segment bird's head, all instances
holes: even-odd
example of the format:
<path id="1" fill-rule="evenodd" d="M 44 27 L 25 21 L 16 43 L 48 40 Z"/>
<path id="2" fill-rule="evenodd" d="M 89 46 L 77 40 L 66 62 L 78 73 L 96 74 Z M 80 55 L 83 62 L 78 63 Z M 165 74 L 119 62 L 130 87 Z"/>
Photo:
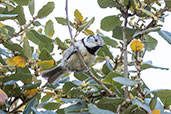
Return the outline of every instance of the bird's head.
<path id="1" fill-rule="evenodd" d="M 101 38 L 99 34 L 95 35 L 90 35 L 84 38 L 83 41 L 84 45 L 91 54 L 95 54 L 99 49 L 100 47 L 104 46 L 104 42 L 102 38 Z"/>

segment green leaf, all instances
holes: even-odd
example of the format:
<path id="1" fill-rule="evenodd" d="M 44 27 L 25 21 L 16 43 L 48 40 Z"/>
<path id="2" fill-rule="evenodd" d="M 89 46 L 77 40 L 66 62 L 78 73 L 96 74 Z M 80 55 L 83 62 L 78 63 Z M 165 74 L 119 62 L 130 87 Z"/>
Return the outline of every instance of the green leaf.
<path id="1" fill-rule="evenodd" d="M 123 27 L 121 26 L 117 26 L 113 29 L 113 33 L 112 37 L 118 39 L 118 40 L 122 40 L 123 39 L 123 35 L 122 30 L 123 32 Z M 136 31 L 136 29 L 127 28 L 126 31 L 126 35 L 127 39 L 128 39 L 132 38 L 134 34 Z"/>
<path id="2" fill-rule="evenodd" d="M 156 108 L 157 100 L 157 96 L 155 94 L 154 96 L 151 100 L 149 104 L 151 110 L 154 110 L 155 106 Z"/>
<path id="3" fill-rule="evenodd" d="M 98 0 L 98 3 L 101 8 L 105 8 L 110 7 L 111 8 L 117 6 L 115 5 L 116 3 L 112 0 Z"/>
<path id="4" fill-rule="evenodd" d="M 171 0 L 165 0 L 166 7 L 171 8 Z"/>
<path id="5" fill-rule="evenodd" d="M 3 46 L 8 49 L 12 51 L 13 52 L 17 51 L 22 53 L 23 48 L 19 45 L 16 43 L 3 43 Z"/>
<path id="6" fill-rule="evenodd" d="M 111 72 L 113 72 L 108 68 L 107 63 L 105 63 L 102 68 L 102 72 L 106 75 L 107 75 Z"/>
<path id="7" fill-rule="evenodd" d="M 3 55 L 7 57 L 10 57 L 6 51 L 4 49 L 0 48 L 0 55 Z"/>
<path id="8" fill-rule="evenodd" d="M 9 19 L 14 19 L 19 15 L 17 14 L 0 14 L 0 21 L 3 21 Z"/>
<path id="9" fill-rule="evenodd" d="M 38 21 L 36 21 L 32 24 L 35 26 L 40 26 L 42 24 Z"/>
<path id="10" fill-rule="evenodd" d="M 39 44 L 40 41 L 39 38 L 38 38 L 30 31 L 26 31 L 26 35 L 30 41 L 31 40 L 33 43 L 38 44 Z"/>
<path id="11" fill-rule="evenodd" d="M 53 60 L 52 56 L 51 55 L 48 50 L 44 48 L 44 50 L 43 48 L 39 56 L 39 59 L 43 61 L 44 60 Z"/>
<path id="12" fill-rule="evenodd" d="M 65 18 L 61 17 L 55 17 L 55 18 L 57 22 L 58 23 L 63 25 L 67 25 L 67 20 Z M 72 22 L 70 21 L 69 21 L 71 26 L 73 26 Z"/>
<path id="13" fill-rule="evenodd" d="M 77 85 L 72 82 L 68 82 L 66 83 L 65 83 L 63 87 L 63 91 L 66 93 L 70 91 L 70 89 L 74 87 L 79 87 Z"/>
<path id="14" fill-rule="evenodd" d="M 83 81 L 87 79 L 88 77 L 88 75 L 86 73 L 82 72 L 76 72 L 75 74 L 74 72 L 74 77 L 81 81 Z"/>
<path id="15" fill-rule="evenodd" d="M 103 56 L 101 57 L 107 56 L 111 58 L 109 59 L 113 59 L 113 56 L 109 49 L 106 45 L 105 45 L 101 48 L 100 49 L 98 52 L 98 56 Z"/>
<path id="16" fill-rule="evenodd" d="M 38 12 L 38 18 L 42 19 L 43 18 L 44 18 L 50 14 L 54 9 L 55 8 L 54 3 L 55 2 L 49 2 L 41 8 Z"/>
<path id="17" fill-rule="evenodd" d="M 122 112 L 122 114 L 132 114 L 132 110 L 133 110 L 138 107 L 135 105 L 130 105 L 127 109 Z"/>
<path id="18" fill-rule="evenodd" d="M 50 52 L 52 52 L 54 47 L 55 46 L 51 43 L 40 42 L 39 45 L 39 49 L 40 51 L 45 48 L 46 49 Z"/>
<path id="19" fill-rule="evenodd" d="M 6 65 L 6 63 L 0 54 L 0 62 L 2 65 Z"/>
<path id="20" fill-rule="evenodd" d="M 132 104 L 137 105 L 144 109 L 145 110 L 149 113 L 153 113 L 152 112 L 150 108 L 147 104 L 145 104 L 136 99 L 133 99 L 132 102 Z"/>
<path id="21" fill-rule="evenodd" d="M 169 107 L 171 104 L 171 90 L 166 89 L 164 90 L 163 90 L 155 92 L 157 96 L 158 96 L 164 105 L 165 107 Z"/>
<path id="22" fill-rule="evenodd" d="M 45 34 L 50 37 L 52 37 L 54 34 L 54 29 L 53 22 L 50 20 L 46 23 L 45 28 Z"/>
<path id="23" fill-rule="evenodd" d="M 158 27 L 152 27 L 154 28 L 150 28 L 143 31 L 136 31 L 134 35 L 133 36 L 134 38 L 140 35 L 148 34 L 148 33 L 152 32 L 156 32 L 160 30 L 162 28 Z"/>
<path id="24" fill-rule="evenodd" d="M 31 110 L 32 111 L 31 107 L 35 107 L 38 103 L 38 101 L 36 97 L 33 98 L 33 99 L 28 102 L 24 110 L 23 114 L 30 114 Z"/>
<path id="25" fill-rule="evenodd" d="M 27 39 L 25 39 L 23 45 L 23 52 L 26 57 L 30 60 L 32 59 L 32 50 L 29 43 Z"/>
<path id="26" fill-rule="evenodd" d="M 104 83 L 109 83 L 115 85 L 114 83 L 117 83 L 111 79 L 115 78 L 113 77 L 119 77 L 121 75 L 119 74 L 114 72 L 110 72 L 103 80 Z"/>
<path id="27" fill-rule="evenodd" d="M 58 49 L 66 50 L 68 46 L 57 37 L 55 40 L 55 42 L 58 46 Z"/>
<path id="28" fill-rule="evenodd" d="M 162 30 L 161 29 L 158 33 L 161 37 L 165 39 L 170 45 L 171 43 L 171 33 L 167 31 Z"/>
<path id="29" fill-rule="evenodd" d="M 110 31 L 114 29 L 117 25 L 121 25 L 122 23 L 122 22 L 119 17 L 114 15 L 115 16 L 108 16 L 102 19 L 101 22 L 101 29 L 105 30 L 106 31 Z"/>
<path id="30" fill-rule="evenodd" d="M 131 86 L 139 83 L 138 81 L 134 81 L 130 79 L 123 77 L 116 77 L 114 78 L 113 79 L 113 80 L 119 83 L 127 86 Z"/>
<path id="31" fill-rule="evenodd" d="M 151 12 L 143 8 L 139 8 L 139 10 L 146 14 L 146 15 L 154 18 L 154 20 L 158 20 L 158 17 L 156 16 Z"/>
<path id="32" fill-rule="evenodd" d="M 151 51 L 154 50 L 157 45 L 157 43 L 158 43 L 156 39 L 155 39 L 149 35 L 145 35 L 145 39 L 146 38 L 144 42 L 145 46 L 145 48 L 147 51 Z"/>
<path id="33" fill-rule="evenodd" d="M 34 15 L 35 9 L 35 1 L 34 0 L 30 0 L 29 3 L 29 10 L 32 16 Z"/>
<path id="34" fill-rule="evenodd" d="M 92 104 L 88 104 L 88 109 L 91 114 L 116 114 L 111 111 L 101 109 Z"/>
<path id="35" fill-rule="evenodd" d="M 28 4 L 30 0 L 13 0 L 19 5 L 28 5 Z"/>
<path id="36" fill-rule="evenodd" d="M 41 100 L 41 102 L 47 102 L 51 97 L 52 99 L 52 95 L 48 95 L 48 94 L 44 96 L 43 96 Z"/>
<path id="37" fill-rule="evenodd" d="M 33 84 L 29 84 L 25 85 L 22 86 L 23 89 L 28 90 L 34 89 L 40 86 L 41 82 L 42 81 L 39 81 Z"/>
<path id="38" fill-rule="evenodd" d="M 101 99 L 100 100 L 97 105 L 99 108 L 112 111 L 115 112 L 116 112 L 117 109 L 119 104 L 121 104 L 124 100 L 124 98 L 114 98 L 108 97 L 104 97 Z"/>
<path id="39" fill-rule="evenodd" d="M 23 7 L 20 5 L 19 5 L 14 9 L 15 10 L 11 12 L 14 13 L 18 14 L 17 19 L 18 20 L 20 25 L 24 25 L 26 22 L 24 11 Z M 22 0 L 22 1 L 23 1 L 24 0 Z"/>
<path id="40" fill-rule="evenodd" d="M 165 70 L 170 70 L 167 68 L 165 68 L 152 65 L 150 62 L 146 62 L 148 63 L 144 63 L 141 65 L 141 69 L 144 70 L 150 68 L 158 69 Z"/>
<path id="41" fill-rule="evenodd" d="M 58 109 L 61 105 L 60 103 L 52 102 L 48 102 L 50 103 L 45 103 L 42 107 L 47 110 L 54 110 Z"/>
<path id="42" fill-rule="evenodd" d="M 78 28 L 78 31 L 82 31 L 85 30 L 94 22 L 95 18 L 94 16 L 93 18 L 89 19 L 91 20 L 86 23 L 82 25 Z"/>
<path id="43" fill-rule="evenodd" d="M 74 98 L 73 99 L 61 98 L 61 102 L 62 101 L 66 103 L 72 103 L 75 102 L 73 103 L 77 102 L 75 103 L 81 102 L 79 103 L 84 102 L 80 99 Z"/>
<path id="44" fill-rule="evenodd" d="M 30 82 L 32 77 L 32 76 L 28 68 L 27 67 L 21 68 L 23 67 L 18 67 L 17 70 L 18 71 L 14 74 L 10 75 L 10 77 L 4 79 L 5 83 L 7 81 L 13 80 L 15 81 L 19 81 L 19 80 L 25 83 L 28 82 Z"/>
<path id="45" fill-rule="evenodd" d="M 13 36 L 15 31 L 15 29 L 13 27 L 6 25 L 2 27 L 8 30 L 8 34 L 11 36 Z"/>
<path id="46" fill-rule="evenodd" d="M 116 47 L 118 44 L 116 41 L 106 36 L 101 36 L 103 39 L 105 44 L 110 46 L 114 48 L 116 48 Z"/>

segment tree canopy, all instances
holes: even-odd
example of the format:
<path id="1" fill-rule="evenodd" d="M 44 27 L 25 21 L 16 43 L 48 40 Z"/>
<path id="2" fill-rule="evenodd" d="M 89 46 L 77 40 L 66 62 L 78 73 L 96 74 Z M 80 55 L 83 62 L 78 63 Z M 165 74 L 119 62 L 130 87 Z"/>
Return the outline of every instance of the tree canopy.
<path id="1" fill-rule="evenodd" d="M 42 25 L 40 21 L 46 18 L 55 9 L 55 3 L 51 1 L 48 2 L 35 14 L 35 4 L 34 0 L 1 0 L 0 3 L 0 83 L 0 113 L 5 114 L 10 113 L 15 114 L 19 113 L 28 114 L 108 114 L 171 114 L 171 90 L 167 89 L 157 90 L 150 90 L 143 80 L 141 78 L 141 72 L 150 68 L 168 70 L 168 68 L 164 68 L 159 66 L 155 66 L 149 62 L 143 61 L 145 53 L 154 50 L 159 42 L 149 33 L 156 32 L 171 45 L 171 32 L 161 30 L 166 16 L 166 12 L 171 12 L 171 0 L 96 0 L 99 7 L 104 9 L 109 8 L 112 10 L 118 10 L 120 13 L 103 17 L 100 24 L 100 28 L 96 30 L 91 30 L 90 27 L 93 23 L 96 16 L 92 17 L 87 17 L 84 15 L 76 8 L 74 12 L 74 21 L 71 21 L 68 9 L 68 1 L 66 0 L 66 8 L 60 10 L 65 10 L 66 14 L 66 17 L 53 16 L 56 21 L 48 20 L 45 25 Z M 62 55 L 65 50 L 71 45 L 73 45 L 81 33 L 88 35 L 100 34 L 105 43 L 98 53 L 96 59 L 89 69 L 81 58 L 81 55 L 78 51 L 78 55 L 87 72 L 77 72 L 73 74 L 74 79 L 70 80 L 71 74 L 68 73 L 63 76 L 56 85 L 47 84 L 43 85 L 43 80 L 40 78 L 41 72 L 49 69 L 59 64 L 61 62 L 54 59 L 54 55 Z M 63 42 L 59 37 L 54 35 L 55 31 L 54 27 L 54 23 L 57 23 L 66 26 L 66 30 L 69 29 L 70 35 Z M 25 8 L 29 9 L 32 19 L 28 20 L 25 16 L 26 15 Z M 18 26 L 14 26 L 6 24 L 10 19 Z M 117 49 L 120 52 L 117 56 L 112 53 L 113 49 Z M 112 36 L 105 35 L 105 32 L 112 32 Z M 129 71 L 128 67 L 134 67 L 134 70 Z M 57 49 L 59 53 L 53 51 Z M 40 26 L 40 30 L 36 28 Z M 128 61 L 128 57 L 132 59 Z M 129 46 L 131 50 L 128 50 Z"/>

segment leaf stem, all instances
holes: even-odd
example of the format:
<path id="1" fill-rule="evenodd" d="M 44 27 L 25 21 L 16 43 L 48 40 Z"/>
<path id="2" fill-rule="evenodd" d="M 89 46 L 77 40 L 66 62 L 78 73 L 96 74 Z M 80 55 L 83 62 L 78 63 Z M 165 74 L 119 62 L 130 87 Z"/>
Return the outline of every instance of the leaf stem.
<path id="1" fill-rule="evenodd" d="M 86 69 L 84 70 L 88 70 L 88 74 L 99 84 L 102 86 L 102 87 L 106 92 L 109 96 L 115 96 L 117 95 L 110 90 L 103 84 L 101 80 L 100 80 L 95 76 L 93 74 L 89 69 L 84 60 L 82 55 L 81 54 L 79 50 L 78 50 L 76 54 L 77 54 L 78 57 L 81 62 L 82 66 Z M 65 9 L 66 13 L 66 17 L 68 28 L 70 35 L 71 41 L 74 48 L 76 48 L 75 43 L 75 41 L 72 34 L 72 30 L 69 22 L 68 9 L 68 0 L 66 0 L 66 5 Z"/>

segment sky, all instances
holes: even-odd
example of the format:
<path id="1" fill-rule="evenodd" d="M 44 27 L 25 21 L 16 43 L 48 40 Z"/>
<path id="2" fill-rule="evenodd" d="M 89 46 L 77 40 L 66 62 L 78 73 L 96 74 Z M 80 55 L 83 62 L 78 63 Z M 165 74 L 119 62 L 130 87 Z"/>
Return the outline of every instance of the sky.
<path id="1" fill-rule="evenodd" d="M 171 48 L 171 46 L 163 39 L 156 33 L 152 33 L 151 35 L 158 40 L 158 44 L 155 50 L 150 52 L 147 52 L 144 57 L 144 61 L 152 61 L 154 65 L 162 67 L 170 68 L 170 70 L 166 71 L 167 70 L 152 69 L 146 70 L 142 72 L 141 76 L 143 80 L 151 90 L 158 89 L 171 89 L 171 82 L 170 84 L 171 78 L 171 59 L 170 61 L 171 56 L 170 52 Z M 95 16 L 95 21 L 91 27 L 90 27 L 94 32 L 98 29 L 100 29 L 100 23 L 101 19 L 105 17 L 110 15 L 114 15 L 118 13 L 119 12 L 114 9 L 109 8 L 105 9 L 101 9 L 98 5 L 96 0 L 69 0 L 69 17 L 72 22 L 74 18 L 73 12 L 74 14 L 75 9 L 77 9 L 82 13 L 83 17 L 87 17 L 90 19 Z M 55 8 L 52 14 L 51 14 L 46 18 L 39 21 L 44 25 L 50 19 L 54 22 L 55 32 L 56 37 L 58 37 L 62 40 L 66 39 L 64 38 L 69 38 L 69 34 L 68 30 L 66 26 L 59 25 L 55 20 L 55 17 L 66 17 L 65 12 L 65 0 L 35 0 L 35 4 L 36 12 L 44 5 L 48 2 L 50 1 L 54 1 L 55 3 Z M 171 15 L 167 16 L 163 27 L 162 30 L 165 30 L 171 32 L 171 24 L 170 19 L 171 21 Z M 25 8 L 26 14 L 27 12 L 26 18 L 31 20 L 31 16 L 27 8 Z M 111 37 L 112 36 L 111 32 L 106 32 L 102 30 L 101 30 L 104 34 Z M 54 59 L 59 61 L 60 57 L 59 59 L 60 56 L 56 56 L 59 57 Z M 78 37 L 84 37 L 84 35 L 83 34 Z M 115 52 L 113 52 L 113 55 L 116 56 Z"/>

